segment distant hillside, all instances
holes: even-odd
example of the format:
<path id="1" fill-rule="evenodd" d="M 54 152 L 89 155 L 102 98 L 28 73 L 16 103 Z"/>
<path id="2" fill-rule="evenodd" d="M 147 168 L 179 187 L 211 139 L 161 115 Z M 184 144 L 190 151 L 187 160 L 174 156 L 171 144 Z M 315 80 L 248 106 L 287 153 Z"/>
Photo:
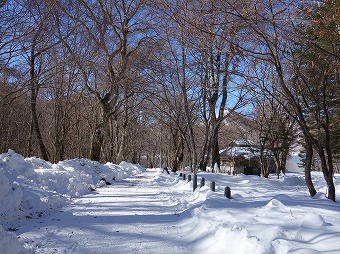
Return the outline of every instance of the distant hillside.
<path id="1" fill-rule="evenodd" d="M 220 149 L 226 148 L 230 143 L 236 140 L 250 140 L 256 143 L 258 138 L 258 134 L 255 130 L 255 123 L 251 118 L 237 112 L 230 113 L 227 109 L 224 115 L 229 115 L 224 121 L 224 123 L 219 134 L 220 136 Z"/>

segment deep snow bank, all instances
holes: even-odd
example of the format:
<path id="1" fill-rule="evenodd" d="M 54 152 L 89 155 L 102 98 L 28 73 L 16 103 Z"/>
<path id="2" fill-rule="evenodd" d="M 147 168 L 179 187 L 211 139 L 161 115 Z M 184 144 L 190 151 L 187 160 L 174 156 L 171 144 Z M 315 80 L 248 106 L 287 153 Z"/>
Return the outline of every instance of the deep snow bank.
<path id="1" fill-rule="evenodd" d="M 0 155 L 0 224 L 25 217 L 30 218 L 38 216 L 47 211 L 65 205 L 70 198 L 79 196 L 88 193 L 95 188 L 105 185 L 103 178 L 108 182 L 112 183 L 135 174 L 140 173 L 145 170 L 143 167 L 129 163 L 123 162 L 119 165 L 108 163 L 104 165 L 97 162 L 86 159 L 75 159 L 62 161 L 56 164 L 50 163 L 38 158 L 26 158 L 10 149 L 8 152 Z M 0 225 L 0 239 L 1 253 L 18 253 L 20 246 L 16 237 L 13 233 L 5 231 Z"/>

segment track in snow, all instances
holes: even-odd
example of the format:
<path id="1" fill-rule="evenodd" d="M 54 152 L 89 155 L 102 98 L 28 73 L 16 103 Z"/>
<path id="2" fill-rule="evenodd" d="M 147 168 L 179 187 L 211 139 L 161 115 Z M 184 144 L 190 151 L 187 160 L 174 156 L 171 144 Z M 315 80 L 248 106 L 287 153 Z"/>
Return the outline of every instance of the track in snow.
<path id="1" fill-rule="evenodd" d="M 182 238 L 178 224 L 179 218 L 173 193 L 168 195 L 169 191 L 165 185 L 159 185 L 154 181 L 159 175 L 160 171 L 147 171 L 136 176 L 103 188 L 99 188 L 95 194 L 91 194 L 75 199 L 73 203 L 65 207 L 60 211 L 38 219 L 33 219 L 26 224 L 21 226 L 17 233 L 22 238 L 38 253 L 117 253 L 121 254 L 126 253 L 191 253 L 185 247 L 186 243 Z"/>

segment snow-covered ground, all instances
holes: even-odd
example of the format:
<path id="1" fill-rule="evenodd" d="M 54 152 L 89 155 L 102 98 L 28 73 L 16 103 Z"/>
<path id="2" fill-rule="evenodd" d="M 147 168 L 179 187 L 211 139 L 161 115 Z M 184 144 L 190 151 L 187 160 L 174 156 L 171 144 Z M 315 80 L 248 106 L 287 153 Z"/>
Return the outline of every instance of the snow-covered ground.
<path id="1" fill-rule="evenodd" d="M 313 181 L 319 193 L 313 199 L 309 197 L 302 173 L 297 172 L 289 173 L 279 179 L 275 176 L 266 179 L 255 176 L 240 175 L 236 176 L 198 172 L 198 187 L 202 178 L 205 177 L 205 186 L 192 191 L 192 182 L 187 182 L 176 173 L 167 174 L 160 169 L 145 169 L 137 165 L 122 163 L 118 165 L 109 164 L 104 165 L 84 159 L 74 159 L 52 164 L 36 158 L 25 158 L 11 151 L 0 156 L 0 253 L 131 253 L 165 253 L 169 254 L 188 253 L 306 253 L 340 253 L 340 205 L 325 199 L 326 188 L 322 175 L 318 172 L 313 172 Z M 340 175 L 335 175 L 335 181 L 338 197 L 340 194 Z M 231 187 L 231 200 L 224 197 L 225 186 Z M 211 181 L 216 181 L 216 192 L 210 191 Z M 106 186 L 102 178 L 113 184 Z"/>

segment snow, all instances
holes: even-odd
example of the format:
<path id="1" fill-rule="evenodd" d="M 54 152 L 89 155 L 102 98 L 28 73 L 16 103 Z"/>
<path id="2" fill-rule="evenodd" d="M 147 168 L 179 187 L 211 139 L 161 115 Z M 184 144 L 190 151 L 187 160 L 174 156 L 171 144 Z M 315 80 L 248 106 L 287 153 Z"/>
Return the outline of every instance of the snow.
<path id="1" fill-rule="evenodd" d="M 326 186 L 321 172 L 313 172 L 313 181 L 319 194 L 310 199 L 302 172 L 290 172 L 278 179 L 274 174 L 267 179 L 256 176 L 247 176 L 242 174 L 234 176 L 224 174 L 203 172 L 198 172 L 198 187 L 201 177 L 205 178 L 205 185 L 193 191 L 192 183 L 185 180 L 176 173 L 168 174 L 161 169 L 145 169 L 141 166 L 124 162 L 119 165 L 108 163 L 104 165 L 87 159 L 72 159 L 53 164 L 37 158 L 26 158 L 10 150 L 0 156 L 0 254 L 63 253 L 202 253 L 206 254 L 245 253 L 257 254 L 264 253 L 340 253 L 340 205 L 325 198 Z M 334 177 L 338 197 L 340 194 L 340 174 Z M 224 197 L 224 190 L 227 185 L 231 190 L 231 199 Z M 212 181 L 216 181 L 216 192 L 211 191 L 209 187 Z M 103 179 L 111 184 L 106 185 Z"/>

